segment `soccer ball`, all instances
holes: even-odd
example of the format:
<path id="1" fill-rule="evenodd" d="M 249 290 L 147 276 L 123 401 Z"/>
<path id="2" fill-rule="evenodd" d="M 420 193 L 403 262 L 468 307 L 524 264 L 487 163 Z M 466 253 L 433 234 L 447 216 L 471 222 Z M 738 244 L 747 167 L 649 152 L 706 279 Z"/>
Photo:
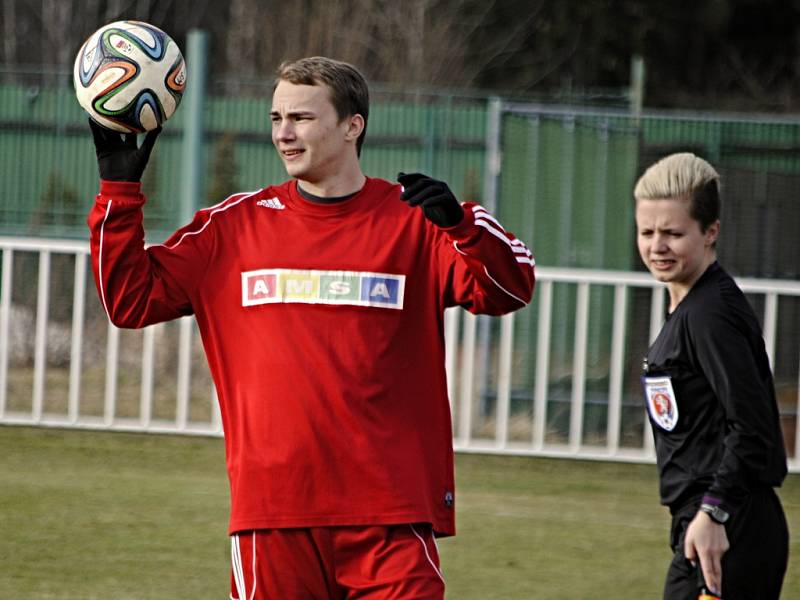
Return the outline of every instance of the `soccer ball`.
<path id="1" fill-rule="evenodd" d="M 90 36 L 78 52 L 74 66 L 74 84 L 78 101 L 94 120 L 103 126 L 119 132 L 140 133 L 157 128 L 173 114 L 181 101 L 186 81 L 186 71 L 183 57 L 177 45 L 165 32 L 147 23 L 136 21 L 119 21 L 103 26 Z"/>

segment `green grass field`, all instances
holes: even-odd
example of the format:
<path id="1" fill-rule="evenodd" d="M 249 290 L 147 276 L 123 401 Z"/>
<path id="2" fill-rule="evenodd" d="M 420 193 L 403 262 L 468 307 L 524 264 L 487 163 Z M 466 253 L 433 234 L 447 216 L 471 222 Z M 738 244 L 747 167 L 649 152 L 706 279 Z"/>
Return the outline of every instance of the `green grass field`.
<path id="1" fill-rule="evenodd" d="M 228 500 L 222 441 L 217 439 L 0 427 L 0 598 L 137 600 L 169 598 L 224 599 L 229 589 L 229 545 L 226 535 Z M 660 599 L 661 580 L 670 555 L 666 545 L 668 516 L 657 503 L 655 466 L 576 461 L 459 455 L 457 460 L 459 536 L 439 542 L 450 599 Z M 781 492 L 792 532 L 800 531 L 800 476 L 790 476 Z M 783 599 L 800 599 L 800 563 L 791 557 Z M 792 544 L 793 558 L 800 552 L 797 535 Z"/>

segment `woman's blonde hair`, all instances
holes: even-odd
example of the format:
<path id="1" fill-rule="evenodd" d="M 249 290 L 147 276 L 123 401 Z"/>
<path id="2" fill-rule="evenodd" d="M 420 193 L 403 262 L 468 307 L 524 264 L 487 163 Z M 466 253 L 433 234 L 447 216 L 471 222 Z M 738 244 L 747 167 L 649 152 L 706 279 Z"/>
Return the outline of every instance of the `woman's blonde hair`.
<path id="1" fill-rule="evenodd" d="M 686 152 L 668 155 L 650 166 L 638 180 L 634 189 L 635 200 L 680 199 L 688 199 L 690 203 L 690 216 L 699 223 L 703 232 L 720 217 L 720 176 L 708 162 L 692 153 Z"/>

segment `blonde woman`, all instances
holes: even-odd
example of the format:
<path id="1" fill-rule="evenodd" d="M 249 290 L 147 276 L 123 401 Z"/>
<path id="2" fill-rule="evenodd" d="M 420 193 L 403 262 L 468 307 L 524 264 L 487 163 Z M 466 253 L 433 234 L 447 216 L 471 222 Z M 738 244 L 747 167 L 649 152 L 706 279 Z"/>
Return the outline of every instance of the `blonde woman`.
<path id="1" fill-rule="evenodd" d="M 643 365 L 645 397 L 655 440 L 662 503 L 670 509 L 672 520 L 670 542 L 674 555 L 668 570 L 663 595 L 665 600 L 695 600 L 704 591 L 731 600 L 778 599 L 788 557 L 788 530 L 781 504 L 773 488 L 780 486 L 786 474 L 786 458 L 772 376 L 759 324 L 742 291 L 717 261 L 716 242 L 720 232 L 719 175 L 709 163 L 689 152 L 667 156 L 647 169 L 634 188 L 638 250 L 645 265 L 656 279 L 667 284 L 669 307 L 664 326 L 648 352 Z"/>

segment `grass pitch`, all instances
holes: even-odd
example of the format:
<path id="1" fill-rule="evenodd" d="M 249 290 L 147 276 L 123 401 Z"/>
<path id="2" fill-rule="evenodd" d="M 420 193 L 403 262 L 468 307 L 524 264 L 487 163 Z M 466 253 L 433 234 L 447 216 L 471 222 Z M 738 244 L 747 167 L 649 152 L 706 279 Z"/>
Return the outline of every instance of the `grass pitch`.
<path id="1" fill-rule="evenodd" d="M 217 439 L 0 427 L 0 598 L 145 600 L 167 598 L 227 599 L 229 590 L 228 495 L 222 441 Z M 669 554 L 667 542 L 668 515 L 658 504 L 655 466 L 559 460 L 458 455 L 457 460 L 459 536 L 439 541 L 450 600 L 625 599 L 659 598 Z M 795 558 L 800 550 L 800 476 L 789 476 L 780 493 L 794 537 L 783 599 L 800 599 L 800 568 Z"/>

